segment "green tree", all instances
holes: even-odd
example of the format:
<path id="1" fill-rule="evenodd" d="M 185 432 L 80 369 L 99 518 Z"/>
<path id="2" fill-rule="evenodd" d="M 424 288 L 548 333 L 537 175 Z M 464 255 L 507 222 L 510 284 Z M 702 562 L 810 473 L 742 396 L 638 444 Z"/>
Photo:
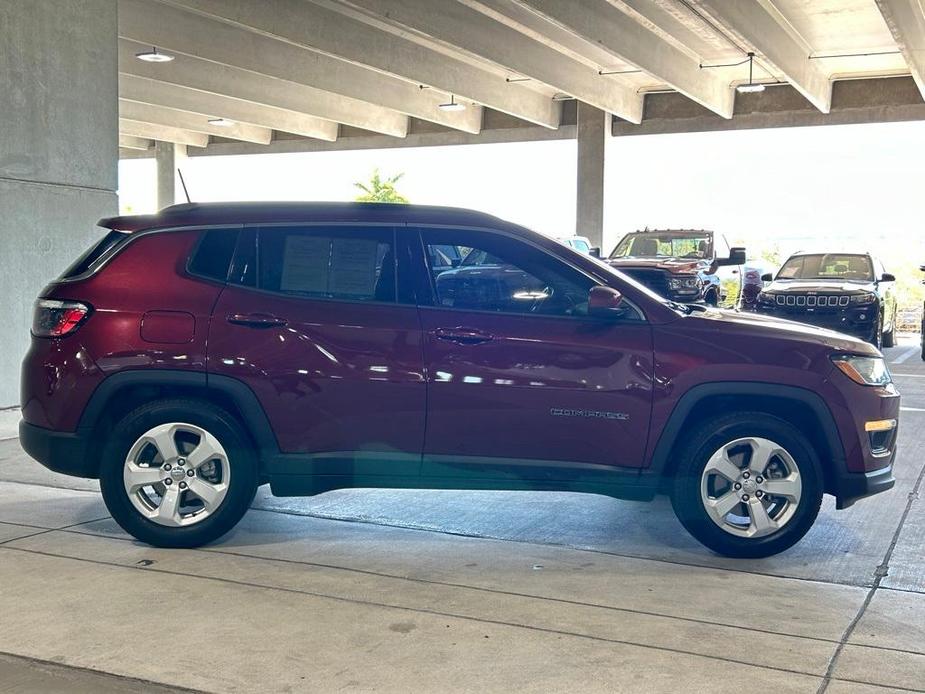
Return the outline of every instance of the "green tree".
<path id="1" fill-rule="evenodd" d="M 410 201 L 397 191 L 395 185 L 403 177 L 404 173 L 399 173 L 393 176 L 383 179 L 377 167 L 373 172 L 369 183 L 358 182 L 354 183 L 355 187 L 361 190 L 362 194 L 356 196 L 356 201 L 363 202 L 406 203 Z"/>

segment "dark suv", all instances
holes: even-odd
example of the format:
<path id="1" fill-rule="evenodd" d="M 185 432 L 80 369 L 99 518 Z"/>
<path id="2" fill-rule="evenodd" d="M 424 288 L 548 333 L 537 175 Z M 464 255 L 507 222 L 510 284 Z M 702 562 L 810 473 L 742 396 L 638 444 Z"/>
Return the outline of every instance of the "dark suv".
<path id="1" fill-rule="evenodd" d="M 663 296 L 679 303 L 691 303 L 702 302 L 716 307 L 727 298 L 723 283 L 730 280 L 740 285 L 740 268 L 746 261 L 745 248 L 730 248 L 723 235 L 707 230 L 680 229 L 658 230 L 645 230 L 626 234 L 616 246 L 607 259 L 608 263 Z"/>
<path id="2" fill-rule="evenodd" d="M 839 509 L 892 486 L 899 397 L 879 352 L 861 340 L 796 324 L 669 302 L 602 262 L 529 230 L 471 211 L 401 205 L 270 203 L 178 205 L 153 216 L 117 217 L 100 221 L 111 232 L 44 291 L 36 305 L 31 348 L 23 363 L 21 443 L 29 454 L 54 471 L 100 479 L 104 499 L 116 522 L 139 539 L 159 546 L 192 547 L 219 538 L 242 517 L 262 482 L 278 495 L 308 495 L 346 487 L 392 487 L 566 490 L 642 500 L 667 492 L 684 527 L 708 547 L 731 556 L 767 556 L 791 546 L 810 529 L 824 493 L 835 495 Z"/>
<path id="3" fill-rule="evenodd" d="M 866 253 L 798 253 L 791 256 L 782 266 L 775 276 L 763 275 L 762 280 L 772 282 L 759 293 L 756 310 L 760 313 L 812 324 L 857 336 L 878 347 L 890 347 L 894 346 L 897 306 L 894 290 L 895 277 L 885 271 L 879 260 Z"/>

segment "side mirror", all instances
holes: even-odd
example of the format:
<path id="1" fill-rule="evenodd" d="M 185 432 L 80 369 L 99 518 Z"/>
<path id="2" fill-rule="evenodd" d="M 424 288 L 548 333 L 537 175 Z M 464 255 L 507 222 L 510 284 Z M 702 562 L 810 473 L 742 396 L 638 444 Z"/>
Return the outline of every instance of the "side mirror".
<path id="1" fill-rule="evenodd" d="M 601 248 L 599 247 L 591 247 L 589 251 L 589 255 L 596 258 L 600 259 L 601 257 Z"/>
<path id="2" fill-rule="evenodd" d="M 622 294 L 618 291 L 612 288 L 604 286 L 594 286 L 589 290 L 588 307 L 589 314 L 593 315 L 604 316 L 608 315 L 612 316 L 619 312 L 622 307 Z"/>
<path id="3" fill-rule="evenodd" d="M 716 266 L 731 266 L 744 265 L 746 261 L 746 249 L 743 247 L 734 247 L 730 249 L 730 254 L 728 258 L 716 258 Z"/>
<path id="4" fill-rule="evenodd" d="M 879 281 L 882 282 L 895 282 L 896 278 L 894 274 L 888 273 L 884 273 L 881 277 Z"/>
<path id="5" fill-rule="evenodd" d="M 771 273 L 766 273 L 761 276 L 761 281 L 764 282 L 772 282 L 773 280 L 773 274 Z"/>

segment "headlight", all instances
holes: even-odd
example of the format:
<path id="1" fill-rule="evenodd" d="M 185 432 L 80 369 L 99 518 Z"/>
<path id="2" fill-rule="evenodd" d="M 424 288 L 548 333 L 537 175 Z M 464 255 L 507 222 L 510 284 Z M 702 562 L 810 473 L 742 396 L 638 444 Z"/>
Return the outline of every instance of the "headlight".
<path id="1" fill-rule="evenodd" d="M 874 303 L 877 299 L 876 294 L 870 293 L 865 294 L 857 295 L 851 297 L 851 303 L 858 305 L 868 305 Z"/>
<path id="2" fill-rule="evenodd" d="M 693 290 L 699 288 L 699 278 L 695 277 L 672 277 L 668 279 L 668 287 L 673 290 Z"/>
<path id="3" fill-rule="evenodd" d="M 833 364 L 852 380 L 862 385 L 879 386 L 887 385 L 892 382 L 891 375 L 883 358 L 879 357 L 844 355 L 832 356 Z"/>

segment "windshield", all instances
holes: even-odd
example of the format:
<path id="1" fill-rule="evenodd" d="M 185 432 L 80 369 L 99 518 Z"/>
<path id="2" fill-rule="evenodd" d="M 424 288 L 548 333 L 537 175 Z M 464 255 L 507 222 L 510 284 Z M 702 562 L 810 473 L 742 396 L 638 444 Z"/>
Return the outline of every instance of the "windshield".
<path id="1" fill-rule="evenodd" d="M 611 258 L 630 257 L 665 257 L 699 259 L 712 258 L 712 236 L 708 234 L 699 235 L 679 234 L 668 232 L 630 233 L 623 238 L 610 255 Z"/>
<path id="2" fill-rule="evenodd" d="M 865 255 L 831 254 L 813 254 L 790 257 L 777 274 L 777 279 L 801 279 L 805 280 L 824 279 L 836 279 L 869 282 L 874 280 L 873 268 L 870 258 Z"/>

